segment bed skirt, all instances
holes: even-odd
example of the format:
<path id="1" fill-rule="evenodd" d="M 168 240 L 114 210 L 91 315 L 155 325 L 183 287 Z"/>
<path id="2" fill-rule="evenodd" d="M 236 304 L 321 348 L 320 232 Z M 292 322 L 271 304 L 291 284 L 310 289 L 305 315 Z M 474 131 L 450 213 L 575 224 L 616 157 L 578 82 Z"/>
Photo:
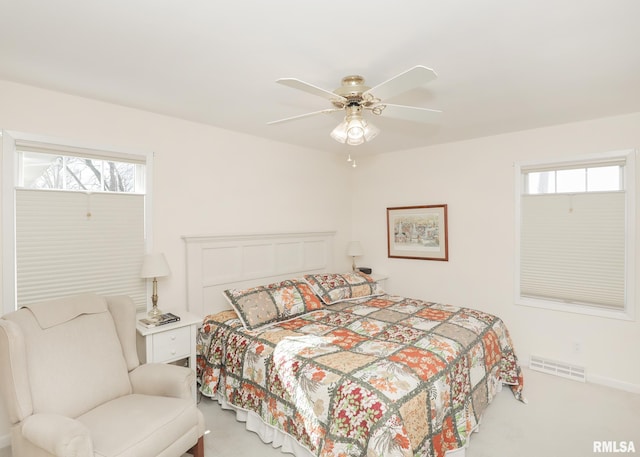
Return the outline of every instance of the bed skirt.
<path id="1" fill-rule="evenodd" d="M 281 452 L 293 454 L 297 457 L 316 457 L 308 449 L 300 444 L 291 436 L 265 423 L 257 413 L 245 410 L 228 403 L 219 393 L 214 398 L 220 405 L 222 409 L 235 411 L 237 420 L 244 423 L 246 429 L 257 434 L 264 443 L 271 444 L 273 448 L 281 448 Z M 465 457 L 466 453 L 466 447 L 469 443 L 470 437 L 468 438 L 466 446 L 455 450 L 451 450 L 446 453 L 446 457 Z"/>

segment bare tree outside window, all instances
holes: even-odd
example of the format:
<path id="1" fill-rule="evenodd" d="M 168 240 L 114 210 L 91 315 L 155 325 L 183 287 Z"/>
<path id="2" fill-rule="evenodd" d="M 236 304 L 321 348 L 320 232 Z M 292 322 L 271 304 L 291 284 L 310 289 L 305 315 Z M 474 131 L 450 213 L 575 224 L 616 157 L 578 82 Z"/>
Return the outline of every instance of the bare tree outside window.
<path id="1" fill-rule="evenodd" d="M 23 158 L 25 162 L 24 181 L 24 186 L 28 188 L 41 189 L 56 189 L 82 191 L 97 191 L 127 193 L 136 192 L 136 165 L 132 163 L 86 158 L 66 156 L 59 156 L 37 153 L 24 153 Z"/>

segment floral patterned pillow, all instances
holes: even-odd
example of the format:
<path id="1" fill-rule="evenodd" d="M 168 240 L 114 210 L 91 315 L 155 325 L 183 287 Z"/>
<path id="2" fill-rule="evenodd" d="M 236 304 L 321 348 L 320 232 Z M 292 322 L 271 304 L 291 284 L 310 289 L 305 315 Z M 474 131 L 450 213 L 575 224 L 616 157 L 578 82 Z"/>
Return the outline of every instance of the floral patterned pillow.
<path id="1" fill-rule="evenodd" d="M 305 275 L 305 279 L 325 304 L 332 304 L 347 300 L 357 299 L 382 295 L 385 293 L 375 280 L 368 275 L 360 272 L 349 272 L 340 274 L 321 274 Z"/>
<path id="2" fill-rule="evenodd" d="M 302 279 L 293 279 L 247 289 L 229 289 L 224 291 L 224 295 L 236 312 L 246 329 L 253 330 L 272 323 L 288 320 L 312 310 L 322 308 L 323 304 L 314 293 L 309 284 Z"/>

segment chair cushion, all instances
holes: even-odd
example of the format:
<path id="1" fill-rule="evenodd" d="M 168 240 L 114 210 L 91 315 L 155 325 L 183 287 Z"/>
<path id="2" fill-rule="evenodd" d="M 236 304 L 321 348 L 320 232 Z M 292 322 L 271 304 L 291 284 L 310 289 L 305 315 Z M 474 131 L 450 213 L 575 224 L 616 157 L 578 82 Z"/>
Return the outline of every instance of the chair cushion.
<path id="1" fill-rule="evenodd" d="M 192 445 L 199 435 L 198 410 L 193 400 L 132 394 L 108 402 L 77 418 L 77 420 L 86 426 L 90 431 L 96 456 L 113 457 L 134 457 L 162 455 L 162 451 L 170 447 L 186 434 L 192 435 Z"/>
<path id="2" fill-rule="evenodd" d="M 43 329 L 32 310 L 24 308 L 2 317 L 19 325 L 24 336 L 25 348 L 34 413 L 53 413 L 71 417 L 76 417 L 107 401 L 131 393 L 131 385 L 129 380 L 127 366 L 113 320 L 102 297 L 102 305 L 98 307 L 94 299 L 89 299 L 85 312 L 81 311 L 85 308 L 76 300 L 50 302 L 65 318 L 56 324 L 50 315 L 46 320 L 48 327 Z M 75 314 L 74 318 L 68 317 Z"/>

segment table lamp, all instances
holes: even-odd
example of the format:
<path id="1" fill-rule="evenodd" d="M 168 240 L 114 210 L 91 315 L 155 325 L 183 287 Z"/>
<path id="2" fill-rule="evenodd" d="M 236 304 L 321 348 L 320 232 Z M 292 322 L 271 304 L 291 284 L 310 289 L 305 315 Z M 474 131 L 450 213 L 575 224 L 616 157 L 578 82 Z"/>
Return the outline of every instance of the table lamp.
<path id="1" fill-rule="evenodd" d="M 144 256 L 142 268 L 140 274 L 141 278 L 153 278 L 153 283 L 152 302 L 153 306 L 148 315 L 153 318 L 163 314 L 157 306 L 158 299 L 157 290 L 157 278 L 162 277 L 170 276 L 170 270 L 165 258 L 164 254 L 160 253 L 155 254 L 148 254 Z"/>
<path id="2" fill-rule="evenodd" d="M 347 255 L 351 256 L 352 258 L 352 271 L 356 271 L 355 257 L 358 256 L 362 256 L 363 254 L 363 249 L 360 242 L 358 241 L 352 241 L 348 244 L 347 251 Z"/>

